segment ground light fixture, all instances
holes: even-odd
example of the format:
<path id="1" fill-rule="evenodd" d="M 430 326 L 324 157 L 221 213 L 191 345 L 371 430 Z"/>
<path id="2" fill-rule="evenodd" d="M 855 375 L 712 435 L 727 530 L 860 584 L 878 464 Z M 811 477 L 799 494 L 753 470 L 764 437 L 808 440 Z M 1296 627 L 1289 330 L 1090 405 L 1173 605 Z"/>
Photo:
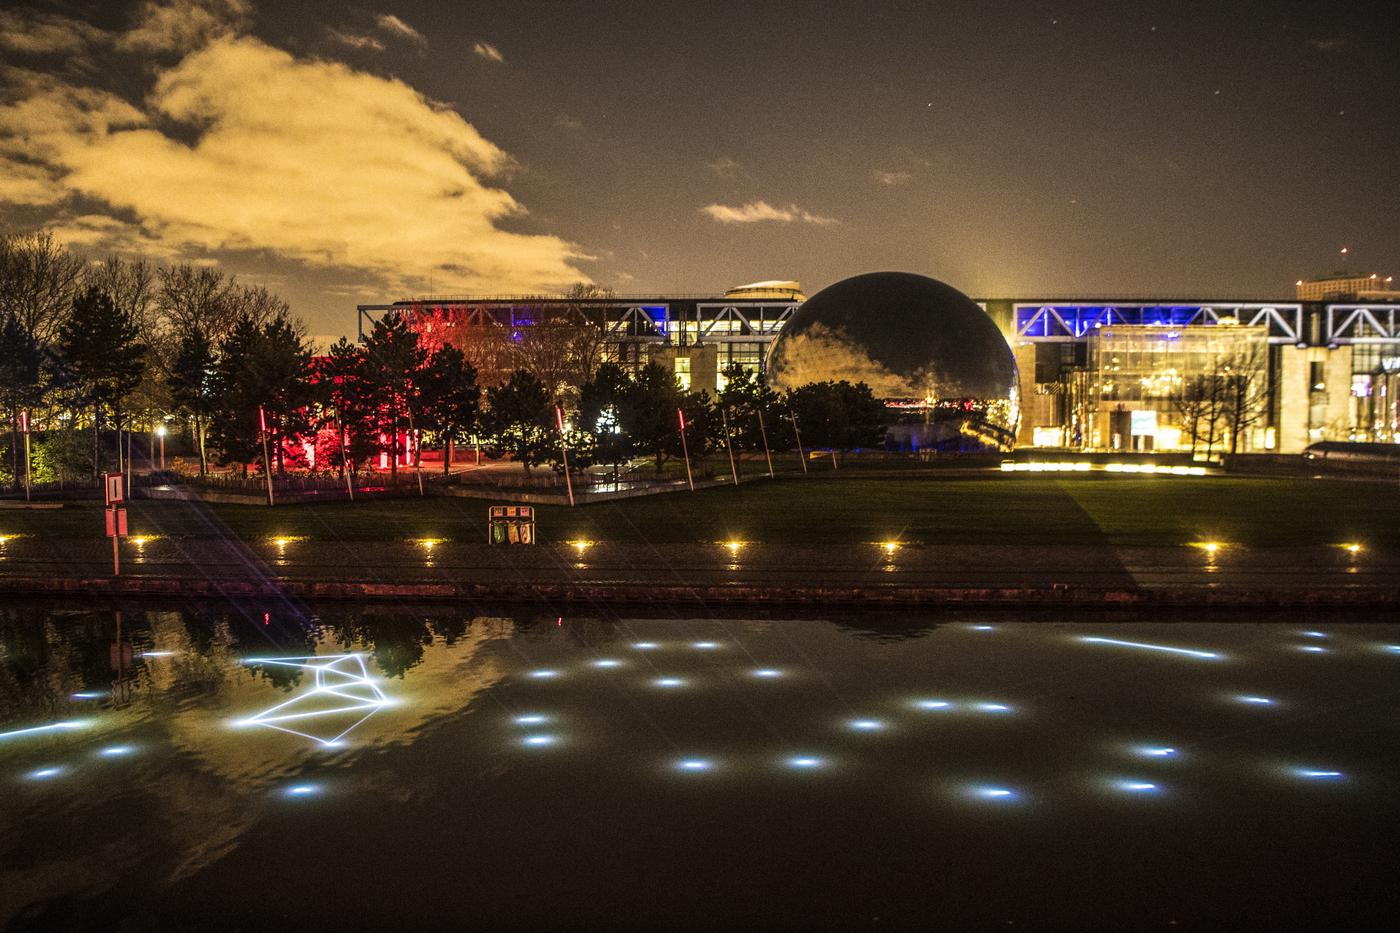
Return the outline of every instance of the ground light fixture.
<path id="1" fill-rule="evenodd" d="M 578 539 L 569 542 L 570 546 L 574 548 L 578 556 L 582 557 L 587 550 L 593 546 L 594 542 L 588 540 Z"/>
<path id="2" fill-rule="evenodd" d="M 896 541 L 884 541 L 879 545 L 883 550 L 886 555 L 892 555 L 899 549 L 899 543 Z"/>

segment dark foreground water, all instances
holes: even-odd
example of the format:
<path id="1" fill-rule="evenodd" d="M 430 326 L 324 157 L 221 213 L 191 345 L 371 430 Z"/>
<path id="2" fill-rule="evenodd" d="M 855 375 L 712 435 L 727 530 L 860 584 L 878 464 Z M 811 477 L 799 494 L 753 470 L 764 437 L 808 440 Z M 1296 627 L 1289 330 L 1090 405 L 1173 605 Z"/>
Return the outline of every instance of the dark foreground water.
<path id="1" fill-rule="evenodd" d="M 422 609 L 205 606 L 166 611 L 28 606 L 0 608 L 0 922 L 21 929 L 289 929 L 573 927 L 1176 928 L 1354 929 L 1393 921 L 1400 898 L 1400 626 L 1382 621 L 1264 617 L 1232 622 L 1111 621 L 1098 617 L 919 616 L 744 620 L 592 617 Z"/>

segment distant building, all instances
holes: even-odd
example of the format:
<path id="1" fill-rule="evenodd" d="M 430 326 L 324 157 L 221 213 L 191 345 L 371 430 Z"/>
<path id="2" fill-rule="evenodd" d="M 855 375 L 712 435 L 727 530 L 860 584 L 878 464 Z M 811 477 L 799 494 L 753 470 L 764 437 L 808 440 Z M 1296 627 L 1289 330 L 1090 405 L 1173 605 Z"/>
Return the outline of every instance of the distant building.
<path id="1" fill-rule="evenodd" d="M 766 299 L 787 300 L 801 302 L 807 300 L 798 282 L 773 280 L 754 283 L 729 289 L 724 294 L 724 298 Z"/>
<path id="2" fill-rule="evenodd" d="M 1400 292 L 1392 289 L 1393 276 L 1387 276 L 1382 279 L 1378 274 L 1360 276 L 1349 273 L 1338 273 L 1311 279 L 1300 279 L 1295 284 L 1296 298 L 1301 301 L 1355 300 L 1359 301 L 1400 299 Z"/>

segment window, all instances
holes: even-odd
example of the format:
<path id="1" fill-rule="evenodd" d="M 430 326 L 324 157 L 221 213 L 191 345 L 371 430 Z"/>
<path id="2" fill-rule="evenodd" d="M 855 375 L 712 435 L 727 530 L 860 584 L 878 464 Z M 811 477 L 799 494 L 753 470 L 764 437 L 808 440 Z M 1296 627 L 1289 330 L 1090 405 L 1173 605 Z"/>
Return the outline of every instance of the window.
<path id="1" fill-rule="evenodd" d="M 691 387 L 691 360 L 688 356 L 684 357 L 677 356 L 675 359 L 675 372 L 680 388 L 684 391 L 689 391 Z"/>
<path id="2" fill-rule="evenodd" d="M 1313 392 L 1322 392 L 1326 390 L 1325 381 L 1325 363 L 1320 361 L 1310 362 L 1310 387 Z"/>

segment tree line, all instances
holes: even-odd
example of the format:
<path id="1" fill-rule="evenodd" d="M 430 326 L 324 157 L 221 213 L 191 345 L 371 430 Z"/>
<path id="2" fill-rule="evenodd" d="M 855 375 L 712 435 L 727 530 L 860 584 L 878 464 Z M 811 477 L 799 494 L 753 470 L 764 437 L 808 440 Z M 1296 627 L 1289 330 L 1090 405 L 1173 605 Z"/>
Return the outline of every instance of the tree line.
<path id="1" fill-rule="evenodd" d="M 791 449 L 799 437 L 804 447 L 854 448 L 880 445 L 884 410 L 864 384 L 817 383 L 781 395 L 738 367 L 728 369 L 718 394 L 682 390 L 672 370 L 656 362 L 631 367 L 607 360 L 603 323 L 582 300 L 609 294 L 582 284 L 568 293 L 581 302 L 541 304 L 518 330 L 482 327 L 465 340 L 438 331 L 435 338 L 407 312 L 385 315 L 359 343 L 342 339 L 315 357 L 303 325 L 279 296 L 208 267 L 116 259 L 88 264 L 43 232 L 0 235 L 0 404 L 7 420 L 8 454 L 0 460 L 0 484 L 23 480 L 21 422 L 27 416 L 35 442 L 30 464 L 36 482 L 81 475 L 96 477 L 122 459 L 121 431 L 142 433 L 166 425 L 185 435 L 204 475 L 216 464 L 277 472 L 312 467 L 355 476 L 386 455 L 393 478 L 406 457 L 420 467 L 424 444 L 442 449 L 442 470 L 449 470 L 454 449 L 471 440 L 494 457 L 510 456 L 528 471 L 541 465 L 561 469 L 564 448 L 573 467 L 607 465 L 615 472 L 643 457 L 659 471 L 685 450 L 698 459 L 728 443 L 736 452 Z"/>

